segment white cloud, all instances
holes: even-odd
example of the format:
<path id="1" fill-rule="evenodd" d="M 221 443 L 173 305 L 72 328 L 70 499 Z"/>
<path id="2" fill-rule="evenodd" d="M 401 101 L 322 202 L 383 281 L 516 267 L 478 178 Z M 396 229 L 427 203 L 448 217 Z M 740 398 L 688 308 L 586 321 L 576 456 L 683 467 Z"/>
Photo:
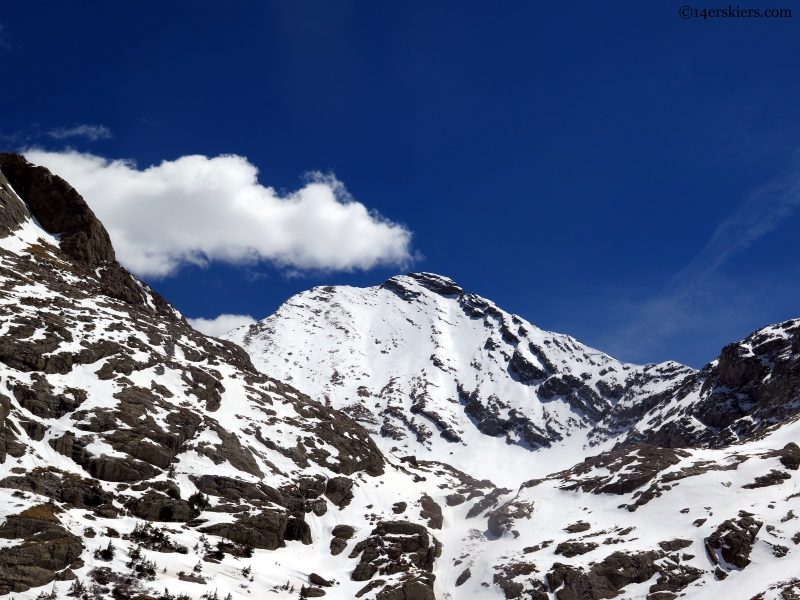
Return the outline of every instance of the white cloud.
<path id="1" fill-rule="evenodd" d="M 382 265 L 404 266 L 412 260 L 410 249 L 411 233 L 405 227 L 387 220 L 350 197 L 342 184 L 332 176 L 313 174 L 301 189 L 282 196 L 273 189 L 257 183 L 257 168 L 241 156 L 227 155 L 210 158 L 198 155 L 183 157 L 141 170 L 131 161 L 106 159 L 73 151 L 49 152 L 34 149 L 24 152 L 29 161 L 46 167 L 66 180 L 79 191 L 109 231 L 120 262 L 139 276 L 161 277 L 173 274 L 184 264 L 207 265 L 211 260 L 241 265 L 267 261 L 287 270 L 366 270 Z"/>
<path id="2" fill-rule="evenodd" d="M 248 315 L 221 314 L 214 319 L 209 319 L 199 318 L 195 319 L 187 318 L 187 320 L 193 328 L 207 335 L 215 337 L 220 337 L 235 328 L 245 325 L 249 325 L 256 322 L 254 318 Z"/>
<path id="3" fill-rule="evenodd" d="M 106 127 L 102 125 L 83 124 L 70 128 L 58 128 L 48 132 L 48 135 L 57 139 L 63 139 L 73 137 L 85 137 L 92 141 L 104 140 L 112 137 L 111 131 Z"/>

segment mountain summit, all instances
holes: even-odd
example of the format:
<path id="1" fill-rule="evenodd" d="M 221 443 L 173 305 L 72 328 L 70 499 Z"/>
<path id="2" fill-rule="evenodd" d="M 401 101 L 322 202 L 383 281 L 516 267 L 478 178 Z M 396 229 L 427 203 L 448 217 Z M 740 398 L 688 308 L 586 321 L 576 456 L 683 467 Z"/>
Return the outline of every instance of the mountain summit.
<path id="1" fill-rule="evenodd" d="M 718 446 L 738 441 L 800 411 L 796 354 L 790 348 L 795 321 L 763 329 L 744 342 L 726 347 L 721 358 L 699 372 L 674 362 L 641 366 L 623 363 L 568 336 L 545 331 L 477 295 L 467 293 L 451 279 L 430 273 L 409 273 L 372 288 L 322 287 L 298 294 L 261 322 L 236 329 L 224 337 L 246 348 L 257 368 L 296 384 L 315 399 L 347 413 L 364 425 L 385 450 L 400 449 L 496 477 L 510 461 L 531 474 L 581 460 L 587 453 L 645 442 L 667 447 Z M 481 449 L 480 460 L 469 449 Z M 534 457 L 547 454 L 545 462 Z"/>

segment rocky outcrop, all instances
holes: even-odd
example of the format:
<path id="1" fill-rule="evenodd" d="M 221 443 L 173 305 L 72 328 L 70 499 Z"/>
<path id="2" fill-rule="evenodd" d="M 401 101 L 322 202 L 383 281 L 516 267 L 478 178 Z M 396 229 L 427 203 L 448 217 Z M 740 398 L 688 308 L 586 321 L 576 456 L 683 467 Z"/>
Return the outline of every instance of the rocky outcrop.
<path id="1" fill-rule="evenodd" d="M 353 481 L 347 477 L 341 476 L 329 479 L 326 485 L 325 492 L 325 496 L 336 506 L 341 510 L 346 507 L 350 503 L 354 496 L 352 489 L 353 485 Z"/>
<path id="2" fill-rule="evenodd" d="M 678 592 L 702 576 L 702 570 L 667 558 L 664 551 L 650 551 L 632 554 L 621 552 L 615 552 L 595 564 L 587 571 L 579 567 L 559 563 L 555 563 L 546 577 L 550 590 L 557 590 L 555 596 L 557 600 L 582 600 L 586 598 L 613 598 L 627 585 L 643 583 L 651 579 L 656 573 L 660 573 L 656 582 L 650 586 L 649 591 L 654 600 L 659 597 L 658 592 Z"/>
<path id="3" fill-rule="evenodd" d="M 777 456 L 783 466 L 791 470 L 797 471 L 800 466 L 800 446 L 793 442 L 789 442 L 780 450 L 776 450 L 769 453 L 765 456 L 770 457 Z"/>
<path id="4" fill-rule="evenodd" d="M 567 541 L 559 544 L 556 548 L 554 553 L 557 555 L 562 555 L 566 558 L 571 558 L 588 553 L 598 548 L 599 544 L 592 542 Z"/>
<path id="5" fill-rule="evenodd" d="M 256 484 L 241 480 L 219 475 L 210 475 L 190 476 L 192 481 L 200 492 L 208 495 L 220 497 L 231 503 L 247 502 L 257 504 L 265 502 L 271 502 L 280 506 L 287 506 L 287 501 L 283 494 L 277 490 L 263 483 Z"/>
<path id="6" fill-rule="evenodd" d="M 763 523 L 753 518 L 754 514 L 744 511 L 740 511 L 737 519 L 729 519 L 720 524 L 712 534 L 704 540 L 706 551 L 713 564 L 717 566 L 719 572 L 725 573 L 733 567 L 743 569 L 750 564 L 750 556 L 756 539 Z"/>
<path id="7" fill-rule="evenodd" d="M 134 498 L 126 502 L 126 507 L 135 516 L 147 521 L 170 522 L 186 522 L 198 516 L 199 512 L 188 501 L 168 496 L 151 490 L 138 498 Z"/>
<path id="8" fill-rule="evenodd" d="M 106 481 L 117 482 L 134 482 L 152 478 L 161 471 L 148 464 L 134 459 L 106 455 L 94 456 L 85 449 L 93 441 L 93 436 L 77 436 L 72 432 L 67 432 L 60 437 L 50 439 L 49 444 L 57 452 L 69 458 L 82 467 L 91 477 Z"/>
<path id="9" fill-rule="evenodd" d="M 285 546 L 285 539 L 289 518 L 287 512 L 268 509 L 264 509 L 257 515 L 250 517 L 239 518 L 235 522 L 218 524 L 200 528 L 202 532 L 222 537 L 238 544 L 255 548 L 261 548 L 269 550 L 275 550 Z"/>
<path id="10" fill-rule="evenodd" d="M 22 544 L 0 548 L 0 594 L 20 592 L 49 583 L 56 577 L 56 572 L 66 568 L 80 557 L 83 547 L 80 539 L 63 528 L 54 512 L 56 508 L 52 505 L 38 505 L 14 516 L 10 516 L 0 528 L 0 537 L 11 540 L 22 539 Z"/>
<path id="11" fill-rule="evenodd" d="M 441 544 L 427 530 L 424 526 L 405 521 L 381 521 L 367 539 L 358 542 L 350 554 L 350 558 L 360 557 L 360 561 L 350 577 L 355 581 L 367 581 L 377 574 L 387 576 L 399 573 L 405 573 L 409 576 L 406 583 L 399 587 L 388 587 L 378 594 L 385 593 L 385 598 L 407 598 L 409 593 L 420 594 L 428 594 L 420 586 L 428 588 L 433 599 L 432 588 L 435 577 L 432 573 L 434 563 L 441 553 Z M 424 598 L 429 597 L 423 595 L 413 596 L 409 598 Z"/>
<path id="12" fill-rule="evenodd" d="M 435 595 L 427 579 L 416 579 L 412 578 L 399 584 L 386 586 L 375 596 L 376 600 L 436 600 Z"/>
<path id="13" fill-rule="evenodd" d="M 52 467 L 46 469 L 40 468 L 28 472 L 23 475 L 10 476 L 0 480 L 0 487 L 38 494 L 45 496 L 56 502 L 65 503 L 79 509 L 87 509 L 96 508 L 111 502 L 115 498 L 113 493 L 105 491 L 97 480 L 85 479 L 70 473 L 65 473 Z"/>
<path id="14" fill-rule="evenodd" d="M 530 358 L 526 356 L 518 349 L 515 349 L 509 362 L 509 369 L 514 372 L 522 383 L 529 385 L 543 380 L 547 377 L 547 373 L 540 367 L 533 362 Z"/>
<path id="15" fill-rule="evenodd" d="M 63 394 L 53 394 L 53 387 L 42 374 L 34 373 L 31 377 L 34 385 L 28 386 L 22 383 L 15 384 L 13 391 L 15 397 L 20 406 L 28 411 L 34 416 L 42 418 L 58 419 L 67 414 L 76 410 L 86 399 L 87 395 L 83 389 L 66 388 Z"/>
<path id="16" fill-rule="evenodd" d="M 753 483 L 743 485 L 743 489 L 752 489 L 772 486 L 781 484 L 785 481 L 791 479 L 791 475 L 787 472 L 774 469 L 765 475 L 756 477 Z"/>
<path id="17" fill-rule="evenodd" d="M 580 490 L 597 494 L 605 493 L 623 495 L 634 491 L 650 482 L 663 471 L 680 463 L 681 459 L 690 456 L 686 451 L 655 447 L 647 445 L 638 445 L 633 447 L 607 451 L 595 456 L 587 457 L 583 462 L 568 470 L 551 476 L 563 480 L 562 489 L 569 490 Z M 610 473 L 603 475 L 595 475 L 595 472 Z"/>
<path id="18" fill-rule="evenodd" d="M 543 581 L 537 575 L 538 569 L 534 563 L 521 561 L 496 566 L 497 572 L 493 576 L 493 583 L 501 589 L 506 599 L 522 598 L 524 593 L 526 599 L 535 600 L 548 600 L 549 596 Z M 519 581 L 519 577 L 525 577 L 524 581 Z"/>
<path id="19" fill-rule="evenodd" d="M 421 272 L 419 273 L 409 273 L 408 276 L 414 279 L 423 286 L 432 291 L 443 296 L 454 295 L 461 295 L 465 291 L 451 279 L 433 273 Z"/>
<path id="20" fill-rule="evenodd" d="M 59 234 L 61 249 L 77 262 L 92 270 L 106 263 L 115 261 L 115 255 L 110 238 L 106 230 L 80 195 L 68 183 L 45 168 L 33 165 L 20 154 L 0 153 L 0 168 L 16 192 L 25 202 L 33 215 L 44 229 L 50 233 Z"/>
<path id="21" fill-rule="evenodd" d="M 700 445 L 711 446 L 724 446 L 763 431 L 772 424 L 792 417 L 800 412 L 800 320 L 791 320 L 758 330 L 741 342 L 730 344 L 723 349 L 718 360 L 711 363 L 698 373 L 687 376 L 667 394 L 662 394 L 649 403 L 648 410 L 660 405 L 665 406 L 674 398 L 682 398 L 690 394 L 697 394 L 698 400 L 682 411 L 683 418 L 675 420 L 656 419 L 653 425 L 635 430 L 628 435 L 624 443 L 646 442 L 654 445 L 680 447 Z M 702 427 L 696 427 L 696 421 L 701 423 Z"/>
<path id="22" fill-rule="evenodd" d="M 420 518 L 427 519 L 427 526 L 432 529 L 442 529 L 443 521 L 443 516 L 441 507 L 428 495 L 423 495 L 420 500 L 421 509 Z"/>
<path id="23" fill-rule="evenodd" d="M 514 522 L 521 518 L 530 519 L 533 512 L 533 507 L 532 503 L 515 499 L 508 502 L 499 508 L 489 512 L 487 521 L 488 529 L 492 534 L 499 537 L 508 531 L 513 531 Z"/>
<path id="24" fill-rule="evenodd" d="M 64 180 L 43 167 L 32 165 L 22 155 L 2 152 L 0 156 L 0 170 L 41 226 L 49 233 L 59 235 L 60 250 L 77 265 L 85 269 L 87 274 L 97 271 L 103 292 L 112 297 L 144 308 L 149 306 L 141 287 L 131 275 L 117 262 L 110 238 L 105 228 L 77 191 Z M 166 302 L 157 294 L 151 293 L 161 316 L 169 317 L 171 312 Z"/>
<path id="25" fill-rule="evenodd" d="M 333 536 L 330 543 L 330 550 L 332 555 L 336 556 L 342 553 L 347 546 L 349 541 L 355 534 L 355 530 L 352 526 L 346 525 L 338 525 L 333 528 L 332 535 Z"/>
<path id="26" fill-rule="evenodd" d="M 311 459 L 319 464 L 324 463 L 330 468 L 344 475 L 351 475 L 361 470 L 374 477 L 383 474 L 385 465 L 383 455 L 366 430 L 355 421 L 340 412 L 313 401 L 308 396 L 303 396 L 304 403 L 296 403 L 295 407 L 301 415 L 313 420 L 313 433 L 337 450 L 336 458 L 320 449 L 312 447 L 307 450 Z"/>
<path id="27" fill-rule="evenodd" d="M 20 228 L 23 223 L 30 215 L 28 209 L 18 197 L 0 168 L 0 238 L 4 238 Z"/>

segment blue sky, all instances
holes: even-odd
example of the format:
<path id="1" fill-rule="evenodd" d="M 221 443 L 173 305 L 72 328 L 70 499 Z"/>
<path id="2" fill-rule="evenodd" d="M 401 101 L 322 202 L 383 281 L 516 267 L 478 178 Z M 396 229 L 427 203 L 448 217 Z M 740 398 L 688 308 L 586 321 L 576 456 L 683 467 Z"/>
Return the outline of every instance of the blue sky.
<path id="1" fill-rule="evenodd" d="M 191 169 L 232 165 L 214 157 L 235 154 L 242 181 L 258 169 L 258 183 L 242 182 L 242 198 L 267 194 L 278 207 L 326 205 L 315 231 L 298 233 L 281 218 L 249 221 L 249 234 L 203 246 L 208 235 L 189 218 L 161 218 L 160 206 L 171 202 L 170 185 L 138 214 L 117 213 L 119 231 L 136 221 L 138 253 L 168 226 L 178 241 L 191 229 L 203 239 L 158 271 L 159 252 L 139 272 L 189 317 L 213 318 L 224 313 L 266 317 L 292 294 L 316 285 L 376 285 L 397 272 L 423 270 L 441 273 L 543 328 L 568 333 L 619 358 L 643 363 L 674 359 L 697 367 L 716 357 L 721 347 L 769 323 L 800 316 L 800 185 L 800 8 L 788 19 L 680 19 L 680 3 L 370 2 L 288 0 L 279 2 L 11 3 L 0 14 L 0 140 L 4 149 L 63 155 L 69 149 L 111 161 L 97 168 L 110 177 L 125 169 L 126 182 L 138 181 L 137 171 L 168 161 L 153 177 L 186 164 L 185 156 L 208 157 Z M 330 225 L 352 200 L 361 211 L 349 225 Z M 276 250 L 271 226 L 296 232 Z M 136 207 L 138 189 L 130 188 L 126 201 Z M 228 218 L 211 206 L 208 220 Z"/>

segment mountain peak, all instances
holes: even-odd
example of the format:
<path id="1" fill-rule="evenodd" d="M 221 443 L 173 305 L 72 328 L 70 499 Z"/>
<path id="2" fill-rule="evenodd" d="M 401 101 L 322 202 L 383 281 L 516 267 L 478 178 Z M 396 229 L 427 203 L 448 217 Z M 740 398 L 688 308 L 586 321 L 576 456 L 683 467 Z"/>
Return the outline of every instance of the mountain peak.
<path id="1" fill-rule="evenodd" d="M 412 272 L 407 275 L 421 285 L 432 291 L 441 295 L 459 295 L 464 293 L 464 290 L 452 279 L 437 274 L 426 272 L 422 272 L 416 273 Z"/>
<path id="2" fill-rule="evenodd" d="M 117 262 L 113 246 L 107 230 L 82 197 L 70 184 L 44 167 L 31 164 L 22 154 L 2 152 L 0 156 L 0 200 L 9 210 L 0 217 L 0 231 L 8 235 L 20 228 L 31 216 L 43 230 L 56 238 L 59 250 L 81 272 L 99 279 L 102 293 L 110 297 L 156 312 L 170 319 L 181 318 L 165 299 L 136 278 Z"/>
<path id="3" fill-rule="evenodd" d="M 32 215 L 44 230 L 51 234 L 59 236 L 60 248 L 75 261 L 91 269 L 116 260 L 114 251 L 108 232 L 82 197 L 72 186 L 60 177 L 51 173 L 47 168 L 31 164 L 20 154 L 2 152 L 0 156 L 0 169 L 14 190 L 26 204 Z"/>
<path id="4" fill-rule="evenodd" d="M 382 284 L 381 288 L 389 289 L 402 298 L 407 301 L 420 297 L 427 290 L 439 295 L 446 296 L 460 295 L 464 294 L 464 290 L 452 280 L 446 277 L 431 273 L 409 273 L 406 275 L 400 275 L 394 276 L 388 279 Z"/>

